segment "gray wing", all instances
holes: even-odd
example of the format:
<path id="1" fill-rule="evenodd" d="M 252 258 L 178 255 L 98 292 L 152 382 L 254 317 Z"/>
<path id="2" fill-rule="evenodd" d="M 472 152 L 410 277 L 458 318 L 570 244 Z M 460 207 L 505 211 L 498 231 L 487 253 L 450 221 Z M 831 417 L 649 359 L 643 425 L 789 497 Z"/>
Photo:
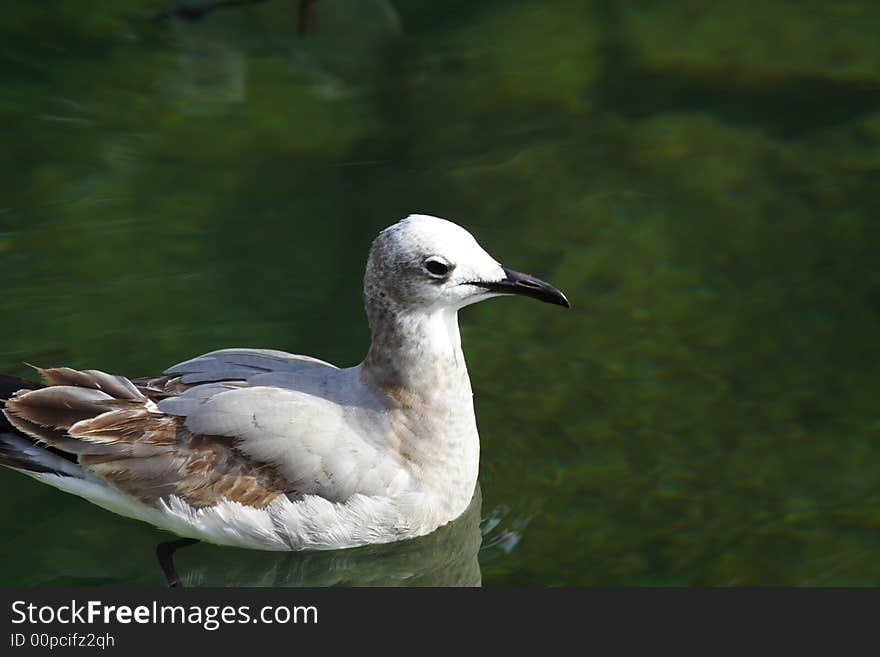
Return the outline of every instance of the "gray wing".
<path id="1" fill-rule="evenodd" d="M 214 351 L 169 367 L 164 373 L 178 378 L 182 384 L 191 384 L 235 380 L 247 380 L 254 376 L 271 372 L 286 373 L 305 373 L 312 370 L 337 369 L 335 366 L 315 358 L 275 350 L 234 348 Z"/>

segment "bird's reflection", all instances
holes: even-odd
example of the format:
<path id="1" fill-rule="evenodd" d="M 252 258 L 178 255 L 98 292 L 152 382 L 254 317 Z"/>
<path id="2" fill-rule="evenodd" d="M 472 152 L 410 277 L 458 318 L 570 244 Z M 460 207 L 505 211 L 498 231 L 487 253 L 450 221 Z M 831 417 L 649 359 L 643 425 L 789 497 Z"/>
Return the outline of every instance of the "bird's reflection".
<path id="1" fill-rule="evenodd" d="M 401 542 L 346 550 L 278 553 L 224 548 L 201 544 L 178 551 L 174 558 L 181 585 L 185 587 L 200 586 L 269 586 L 273 587 L 384 586 L 481 586 L 481 573 L 477 555 L 481 545 L 481 496 L 479 485 L 467 510 L 455 521 L 424 537 Z"/>

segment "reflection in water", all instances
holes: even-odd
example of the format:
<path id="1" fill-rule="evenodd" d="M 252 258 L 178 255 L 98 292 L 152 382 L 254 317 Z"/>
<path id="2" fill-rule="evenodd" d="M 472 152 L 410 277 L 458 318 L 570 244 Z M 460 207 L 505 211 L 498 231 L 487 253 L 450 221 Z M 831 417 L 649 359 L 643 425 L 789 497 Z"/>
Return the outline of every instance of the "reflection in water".
<path id="1" fill-rule="evenodd" d="M 392 5 L 385 0 L 324 0 L 320 17 L 321 31 L 306 40 L 288 25 L 290 6 L 269 7 L 264 13 L 238 11 L 218 15 L 205 22 L 172 21 L 168 28 L 175 38 L 179 49 L 177 70 L 166 72 L 161 86 L 166 94 L 179 100 L 180 108 L 187 112 L 206 113 L 221 111 L 225 105 L 245 102 L 248 97 L 248 57 L 276 58 L 283 52 L 289 65 L 276 70 L 282 77 L 278 84 L 291 84 L 286 76 L 297 71 L 305 72 L 314 82 L 314 93 L 328 99 L 344 96 L 353 84 L 362 83 L 375 73 L 382 64 L 386 45 L 401 34 L 400 20 Z"/>
<path id="2" fill-rule="evenodd" d="M 484 539 L 482 547 L 482 551 L 500 550 L 506 553 L 512 552 L 520 542 L 529 521 L 528 517 L 511 515 L 511 509 L 506 505 L 499 505 L 490 512 L 482 523 L 482 532 Z"/>
<path id="3" fill-rule="evenodd" d="M 182 586 L 297 586 L 312 587 L 335 586 L 481 586 L 481 573 L 477 556 L 482 540 L 480 528 L 481 508 L 481 493 L 478 485 L 470 505 L 460 518 L 427 536 L 408 541 L 346 550 L 278 553 L 222 548 L 203 544 L 177 551 L 174 558 Z"/>
<path id="4" fill-rule="evenodd" d="M 247 63 L 244 53 L 227 41 L 204 34 L 189 32 L 181 34 L 180 79 L 175 90 L 183 101 L 181 105 L 183 109 L 204 111 L 211 106 L 245 101 L 247 90 Z"/>

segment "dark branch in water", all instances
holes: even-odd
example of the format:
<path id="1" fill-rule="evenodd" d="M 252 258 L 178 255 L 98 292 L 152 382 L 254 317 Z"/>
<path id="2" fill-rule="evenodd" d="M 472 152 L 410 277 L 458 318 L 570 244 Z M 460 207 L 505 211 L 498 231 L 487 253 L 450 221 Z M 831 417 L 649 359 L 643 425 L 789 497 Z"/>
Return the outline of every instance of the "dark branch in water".
<path id="1" fill-rule="evenodd" d="M 264 3 L 268 0 L 217 0 L 219 1 L 181 6 L 158 14 L 153 19 L 157 21 L 165 21 L 177 19 L 193 22 L 200 20 L 209 14 L 218 10 Z M 304 37 L 310 35 L 314 31 L 315 15 L 314 5 L 318 0 L 299 0 L 298 9 L 298 34 Z"/>
<path id="2" fill-rule="evenodd" d="M 186 5 L 157 14 L 154 19 L 158 21 L 166 20 L 179 19 L 191 21 L 196 21 L 202 19 L 208 14 L 220 9 L 231 8 L 262 3 L 268 0 L 217 0 L 219 1 L 190 5 Z"/>
<path id="3" fill-rule="evenodd" d="M 298 21 L 298 31 L 299 35 L 304 37 L 312 34 L 314 28 L 315 16 L 314 6 L 317 0 L 300 0 L 299 4 Z"/>

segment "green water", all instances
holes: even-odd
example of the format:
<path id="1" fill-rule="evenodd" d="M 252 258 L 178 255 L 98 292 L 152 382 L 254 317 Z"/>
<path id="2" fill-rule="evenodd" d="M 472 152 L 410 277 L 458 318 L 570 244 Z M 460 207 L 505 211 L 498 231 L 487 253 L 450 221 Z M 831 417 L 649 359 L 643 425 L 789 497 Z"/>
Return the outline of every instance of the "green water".
<path id="1" fill-rule="evenodd" d="M 312 35 L 298 37 L 296 2 L 281 0 L 217 12 L 196 23 L 152 21 L 172 0 L 6 1 L 0 9 L 0 318 L 0 370 L 30 377 L 26 362 L 147 376 L 194 355 L 229 346 L 268 347 L 309 354 L 346 366 L 359 362 L 368 344 L 359 286 L 369 242 L 380 229 L 413 211 L 441 215 L 465 225 L 501 262 L 545 278 L 565 291 L 575 307 L 570 312 L 524 299 L 500 299 L 464 310 L 460 318 L 482 440 L 481 497 L 461 521 L 417 542 L 329 554 L 268 554 L 198 545 L 176 559 L 185 584 L 475 583 L 487 585 L 880 585 L 880 175 L 880 4 L 873 2 L 577 2 L 318 0 Z M 167 535 L 5 470 L 0 473 L 0 585 L 162 584 L 152 549 Z"/>

